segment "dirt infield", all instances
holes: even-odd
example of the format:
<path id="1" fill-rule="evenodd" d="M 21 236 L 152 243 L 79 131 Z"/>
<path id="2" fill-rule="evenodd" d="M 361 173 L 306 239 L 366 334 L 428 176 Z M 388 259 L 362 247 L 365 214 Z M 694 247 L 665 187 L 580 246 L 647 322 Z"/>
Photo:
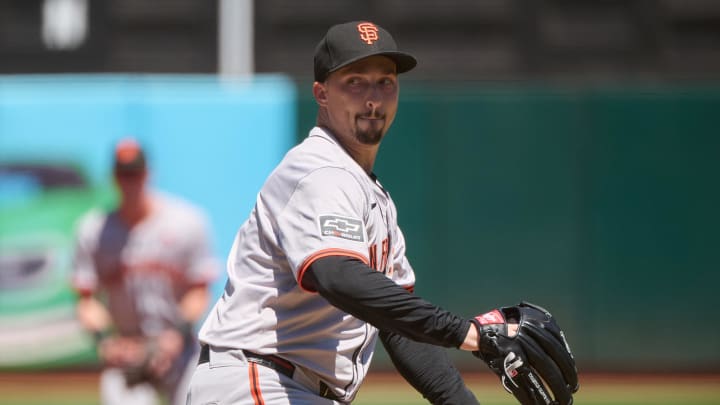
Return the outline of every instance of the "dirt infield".
<path id="1" fill-rule="evenodd" d="M 686 375 L 581 374 L 581 389 L 576 398 L 577 404 L 604 405 L 621 404 L 625 405 L 648 404 L 677 405 L 720 405 L 720 374 Z M 76 372 L 0 373 L 0 405 L 98 405 L 98 374 L 94 372 Z M 396 373 L 371 372 L 363 386 L 354 405 L 411 405 L 427 403 Z M 489 373 L 464 374 L 468 384 L 484 405 L 514 404 L 513 398 L 500 387 L 496 377 Z"/>
<path id="2" fill-rule="evenodd" d="M 40 373 L 0 373 L 0 405 L 93 405 L 98 404 L 98 386 L 99 376 L 97 372 L 44 372 Z"/>

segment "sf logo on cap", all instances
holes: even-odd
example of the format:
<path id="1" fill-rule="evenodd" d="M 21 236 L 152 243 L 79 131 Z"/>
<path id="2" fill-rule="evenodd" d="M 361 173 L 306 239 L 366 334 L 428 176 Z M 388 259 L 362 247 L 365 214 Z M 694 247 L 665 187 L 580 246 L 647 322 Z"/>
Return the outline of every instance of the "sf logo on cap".
<path id="1" fill-rule="evenodd" d="M 360 38 L 369 45 L 378 40 L 378 28 L 374 24 L 367 22 L 359 23 L 357 27 L 360 34 Z"/>

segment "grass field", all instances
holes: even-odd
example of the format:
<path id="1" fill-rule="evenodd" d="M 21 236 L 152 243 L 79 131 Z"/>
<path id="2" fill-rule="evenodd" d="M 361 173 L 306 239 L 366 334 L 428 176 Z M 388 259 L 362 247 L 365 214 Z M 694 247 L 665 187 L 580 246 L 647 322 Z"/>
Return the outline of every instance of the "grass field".
<path id="1" fill-rule="evenodd" d="M 582 388 L 576 396 L 575 405 L 720 405 L 720 375 L 687 376 L 589 375 L 581 375 Z M 97 375 L 90 373 L 46 373 L 44 374 L 0 374 L 0 405 L 98 405 L 97 396 Z M 428 404 L 417 393 L 396 375 L 390 374 L 371 373 L 362 388 L 354 405 L 413 405 Z M 483 405 L 496 405 L 515 404 L 513 398 L 502 389 L 496 379 L 490 375 L 467 375 L 466 380 Z"/>
<path id="2" fill-rule="evenodd" d="M 608 375 L 581 375 L 581 388 L 575 398 L 575 404 L 581 405 L 720 405 L 720 376 L 630 376 Z M 353 404 L 360 405 L 418 405 L 427 403 L 406 384 L 392 376 L 393 381 L 383 382 L 383 376 L 371 375 Z M 494 376 L 466 376 L 466 380 L 475 394 L 483 405 L 492 405 L 517 404 L 513 397 L 501 388 Z"/>

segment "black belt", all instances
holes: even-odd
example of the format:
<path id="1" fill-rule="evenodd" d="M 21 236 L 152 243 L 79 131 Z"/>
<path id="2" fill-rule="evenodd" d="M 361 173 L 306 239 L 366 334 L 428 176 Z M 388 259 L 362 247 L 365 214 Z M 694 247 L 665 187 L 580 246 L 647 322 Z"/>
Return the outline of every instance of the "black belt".
<path id="1" fill-rule="evenodd" d="M 242 350 L 248 362 L 255 363 L 272 369 L 290 378 L 293 378 L 295 367 L 291 362 L 274 355 L 264 355 L 251 352 L 246 350 Z M 322 397 L 333 400 L 337 400 L 339 399 L 322 380 L 320 383 L 319 395 Z M 209 363 L 209 345 L 201 345 L 201 349 L 198 364 Z"/>
<path id="2" fill-rule="evenodd" d="M 293 364 L 277 356 L 271 355 L 265 355 L 254 353 L 246 350 L 242 350 L 248 362 L 256 363 L 274 370 L 292 379 L 294 373 L 295 367 Z M 209 362 L 209 345 L 202 345 L 199 358 L 199 364 L 203 364 Z"/>

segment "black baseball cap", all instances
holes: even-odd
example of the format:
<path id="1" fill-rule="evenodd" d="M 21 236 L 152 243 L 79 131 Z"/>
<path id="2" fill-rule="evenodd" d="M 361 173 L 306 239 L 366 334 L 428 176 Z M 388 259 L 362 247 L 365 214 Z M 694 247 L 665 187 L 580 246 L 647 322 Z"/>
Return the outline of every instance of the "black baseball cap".
<path id="1" fill-rule="evenodd" d="M 114 150 L 114 172 L 123 174 L 128 173 L 139 173 L 145 171 L 147 166 L 145 154 L 141 145 L 134 138 L 124 138 L 117 143 Z"/>
<path id="2" fill-rule="evenodd" d="M 397 68 L 397 73 L 407 72 L 416 66 L 417 60 L 410 54 L 398 51 L 396 42 L 388 31 L 369 21 L 355 21 L 332 26 L 316 47 L 314 58 L 314 73 L 315 81 L 322 82 L 327 78 L 328 74 L 347 65 L 364 58 L 375 55 L 385 55 L 395 61 Z"/>

